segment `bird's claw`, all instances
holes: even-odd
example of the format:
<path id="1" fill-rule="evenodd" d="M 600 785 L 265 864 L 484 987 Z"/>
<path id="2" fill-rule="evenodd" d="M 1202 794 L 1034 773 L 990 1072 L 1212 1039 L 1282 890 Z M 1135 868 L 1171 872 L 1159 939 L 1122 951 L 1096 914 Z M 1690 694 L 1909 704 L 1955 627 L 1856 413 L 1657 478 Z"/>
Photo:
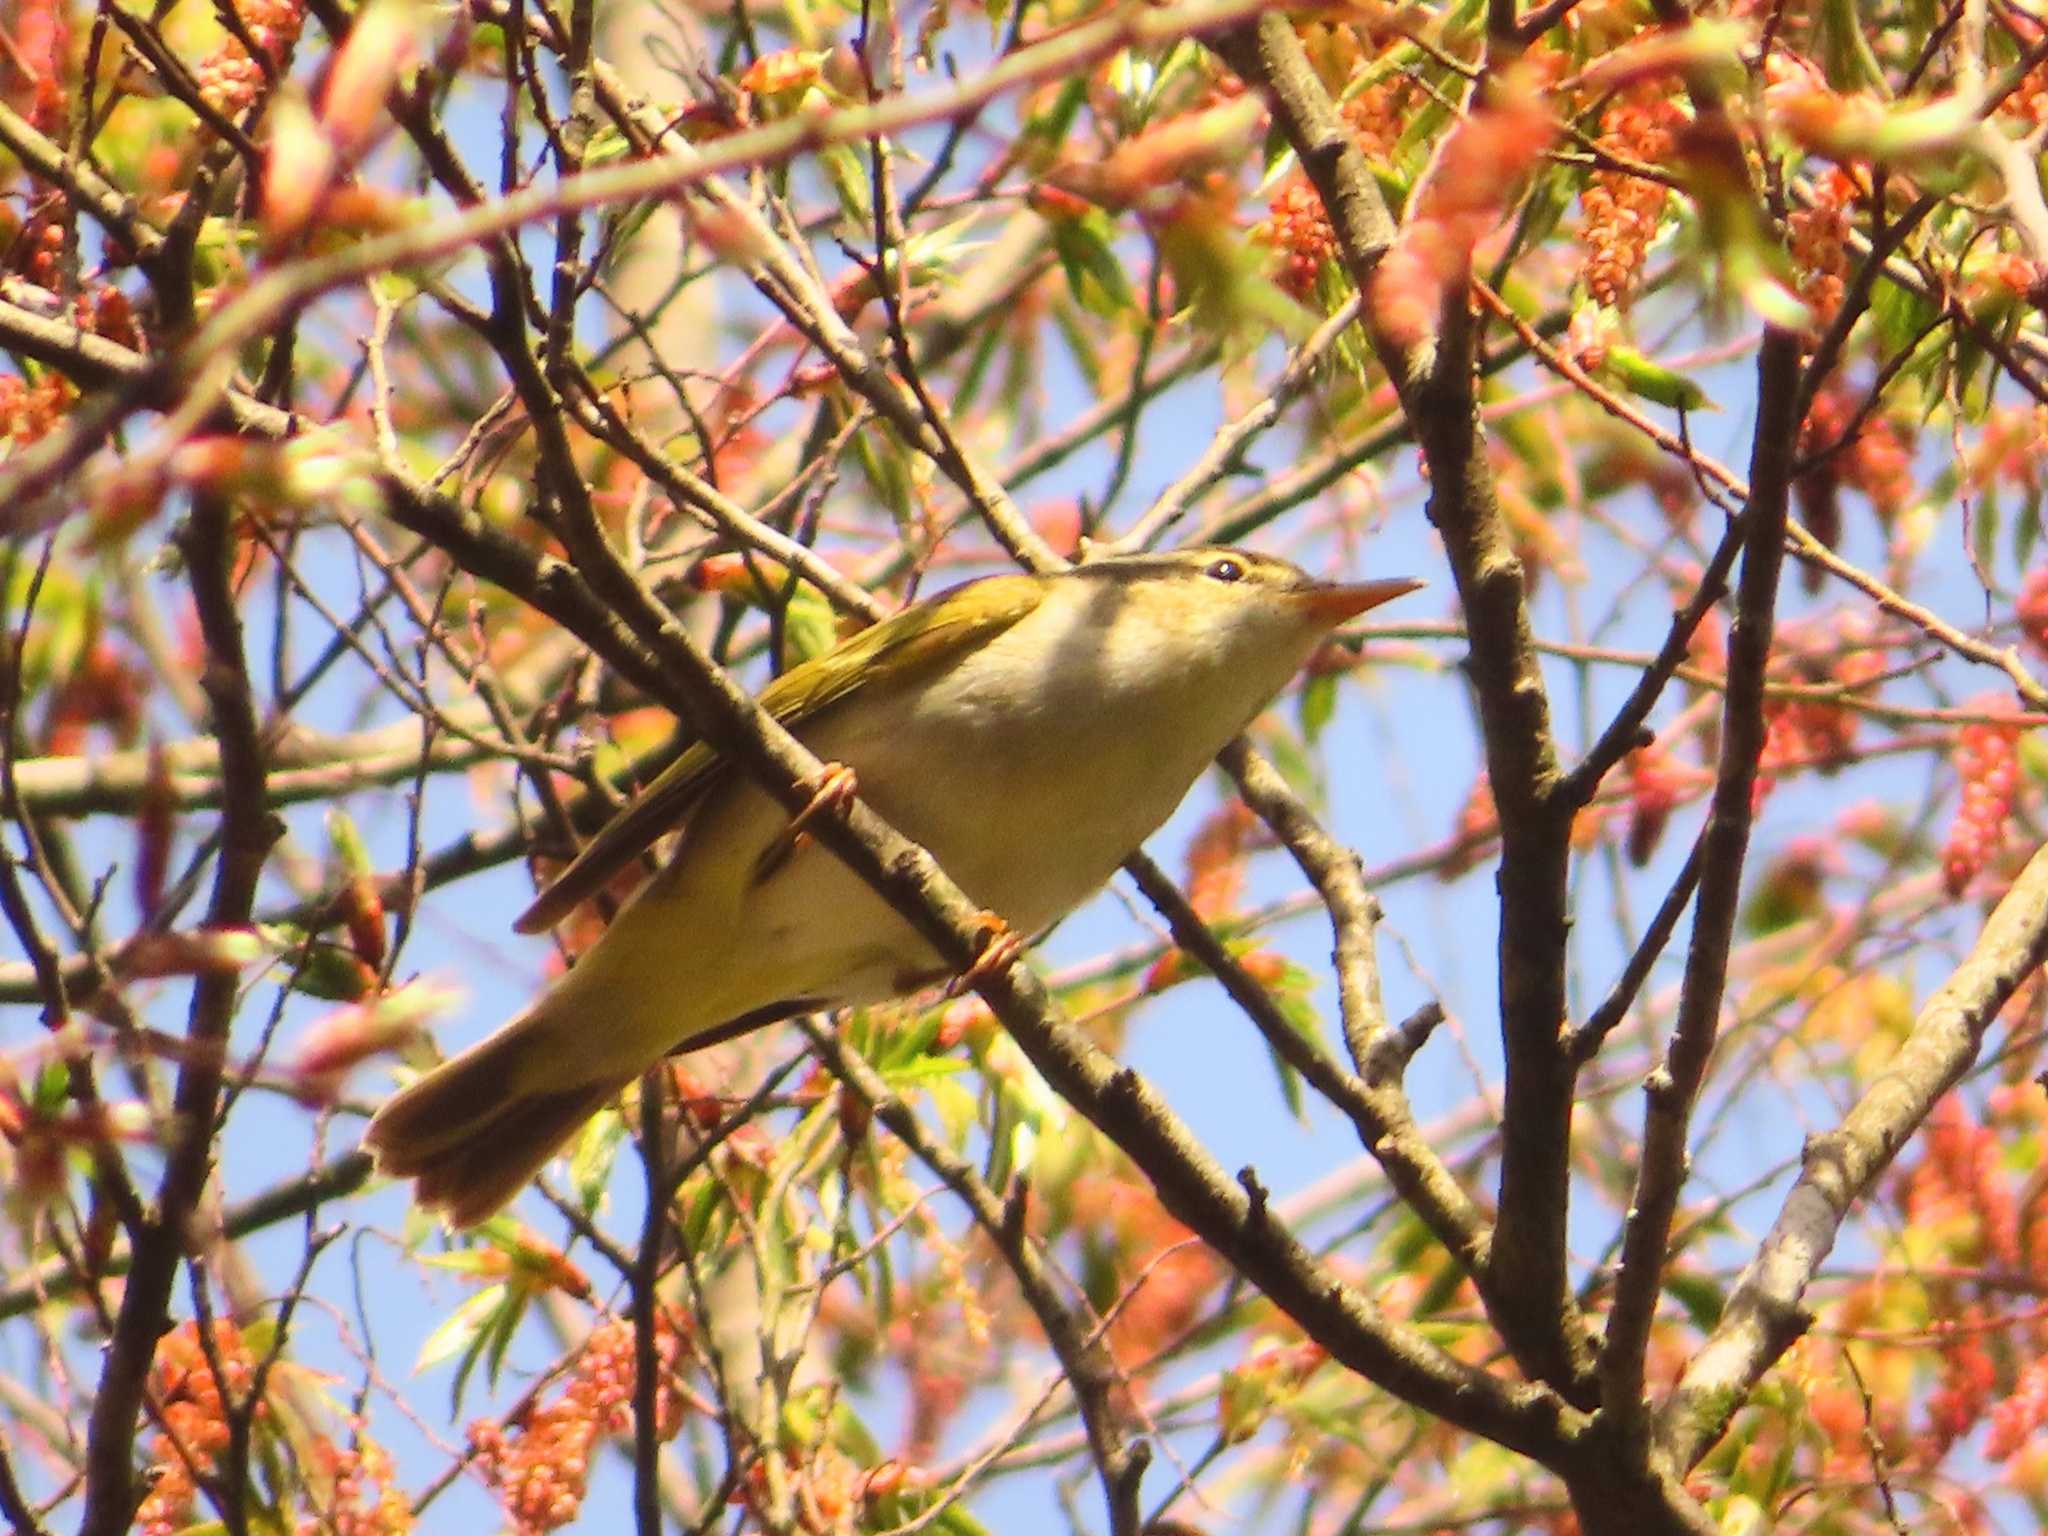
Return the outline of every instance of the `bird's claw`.
<path id="1" fill-rule="evenodd" d="M 1026 946 L 1024 941 L 1001 916 L 984 909 L 976 915 L 976 921 L 981 931 L 981 942 L 976 957 L 969 967 L 951 980 L 946 989 L 947 996 L 957 996 L 976 989 L 983 983 L 1003 974 L 1020 958 Z"/>
<path id="2" fill-rule="evenodd" d="M 788 832 L 800 835 L 807 823 L 825 811 L 840 812 L 853 803 L 858 791 L 858 778 L 851 768 L 836 762 L 822 763 L 811 798 L 792 818 Z"/>
<path id="3" fill-rule="evenodd" d="M 758 885 L 779 869 L 788 859 L 808 845 L 811 839 L 806 826 L 818 816 L 826 812 L 839 813 L 852 804 L 858 792 L 858 778 L 851 768 L 836 762 L 823 763 L 810 798 L 795 814 L 764 850 L 755 865 L 754 883 Z"/>

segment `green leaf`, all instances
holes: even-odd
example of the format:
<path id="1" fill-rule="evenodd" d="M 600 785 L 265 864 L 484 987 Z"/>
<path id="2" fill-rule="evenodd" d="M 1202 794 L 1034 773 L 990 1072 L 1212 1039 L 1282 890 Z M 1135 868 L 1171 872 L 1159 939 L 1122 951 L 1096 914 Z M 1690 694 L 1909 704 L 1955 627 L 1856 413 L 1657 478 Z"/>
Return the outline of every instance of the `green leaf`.
<path id="1" fill-rule="evenodd" d="M 1656 362 L 1632 348 L 1612 343 L 1607 347 L 1600 372 L 1636 395 L 1677 410 L 1690 411 L 1718 409 L 1693 378 Z"/>
<path id="2" fill-rule="evenodd" d="M 833 1444 L 860 1465 L 875 1466 L 886 1458 L 882 1448 L 863 1420 L 853 1411 L 843 1396 L 835 1399 L 830 1418 L 830 1433 Z"/>
<path id="3" fill-rule="evenodd" d="M 1757 937 L 1768 937 L 1810 917 L 1814 911 L 1819 895 L 1815 879 L 1806 868 L 1779 863 L 1768 869 L 1744 905 L 1741 918 L 1745 931 Z"/>
<path id="4" fill-rule="evenodd" d="M 1955 329 L 1947 339 L 1941 355 L 1949 372 L 1936 374 L 1948 384 L 1948 389 L 1936 392 L 1929 402 L 1930 415 L 1942 402 L 1940 396 L 1951 390 L 1959 397 L 1968 397 L 1970 384 L 1980 365 L 1986 361 L 1987 355 L 1971 329 Z M 1974 421 L 1979 419 L 1978 403 L 1964 398 L 1962 404 L 1966 419 Z"/>
<path id="5" fill-rule="evenodd" d="M 1100 343 L 1100 329 L 1089 322 L 1078 304 L 1055 304 L 1052 309 L 1052 319 L 1077 371 L 1091 389 L 1101 389 L 1103 377 L 1103 350 Z M 1019 381 L 1013 376 L 1004 386 L 1006 390 L 1013 390 Z"/>
<path id="6" fill-rule="evenodd" d="M 1156 231 L 1158 250 L 1172 278 L 1174 296 L 1198 328 L 1209 329 L 1247 349 L 1274 335 L 1298 341 L 1312 328 L 1306 310 L 1264 274 L 1265 257 L 1259 248 L 1222 222 L 1200 212 L 1164 222 Z"/>
<path id="7" fill-rule="evenodd" d="M 1067 139 L 1086 100 L 1089 75 L 1085 72 L 1077 72 L 1066 84 L 1046 111 L 1027 125 L 1026 132 L 1030 138 L 1044 145 L 1049 152 Z"/>
<path id="8" fill-rule="evenodd" d="M 275 1316 L 259 1316 L 241 1326 L 241 1337 L 244 1348 L 252 1358 L 260 1359 L 271 1353 L 278 1343 L 277 1322 Z"/>
<path id="9" fill-rule="evenodd" d="M 864 1052 L 879 1071 L 886 1072 L 899 1064 L 934 1054 L 933 1049 L 946 1010 L 943 1006 L 923 1009 L 906 1024 L 889 1033 L 874 1050 Z"/>
<path id="10" fill-rule="evenodd" d="M 1663 1288 L 1684 1307 L 1693 1325 L 1701 1331 L 1709 1331 L 1718 1324 L 1727 1298 L 1719 1283 L 1704 1275 L 1680 1271 L 1667 1275 Z"/>
<path id="11" fill-rule="evenodd" d="M 505 1356 L 531 1294 L 526 1288 L 516 1288 L 509 1293 L 507 1303 L 493 1314 L 483 1341 L 489 1379 L 495 1385 Z"/>
<path id="12" fill-rule="evenodd" d="M 1007 354 L 1009 349 L 1000 345 L 1005 332 L 995 327 L 983 327 L 975 333 L 965 367 L 961 370 L 958 383 L 954 390 L 955 408 L 962 418 L 972 415 L 979 404 L 982 387 L 987 383 L 999 350 Z"/>
<path id="13" fill-rule="evenodd" d="M 505 1257 L 499 1249 L 478 1247 L 454 1250 L 446 1253 L 422 1255 L 420 1261 L 427 1265 L 460 1274 L 476 1276 L 502 1273 L 505 1268 Z"/>
<path id="14" fill-rule="evenodd" d="M 932 1528 L 942 1536 L 991 1536 L 989 1529 L 974 1517 L 960 1504 L 955 1502 L 934 1523 Z"/>
<path id="15" fill-rule="evenodd" d="M 1269 715 L 1266 728 L 1257 732 L 1259 747 L 1270 759 L 1290 788 L 1314 805 L 1322 802 L 1322 787 L 1319 781 L 1316 765 L 1306 751 L 1301 738 L 1277 725 Z"/>
<path id="16" fill-rule="evenodd" d="M 1041 1144 L 1038 1128 L 1034 1123 L 1026 1122 L 1016 1126 L 1010 1138 L 1010 1164 L 1017 1174 L 1028 1174 L 1035 1165 L 1037 1148 Z"/>
<path id="17" fill-rule="evenodd" d="M 1452 110 L 1446 97 L 1433 93 L 1425 98 L 1403 126 L 1391 158 L 1404 161 L 1419 146 L 1437 144 L 1452 119 Z"/>
<path id="18" fill-rule="evenodd" d="M 1310 999 L 1310 979 L 1304 971 L 1289 962 L 1279 981 L 1267 989 L 1276 998 L 1282 1016 L 1293 1031 L 1310 1045 L 1320 1048 L 1322 1041 L 1321 1020 Z M 1287 1097 L 1290 1111 L 1297 1119 L 1305 1122 L 1305 1109 L 1301 1102 L 1298 1082 L 1283 1081 L 1282 1088 Z M 1240 941 L 1248 948 L 1251 941 Z"/>
<path id="19" fill-rule="evenodd" d="M 1261 175 L 1256 190 L 1261 195 L 1267 194 L 1295 163 L 1294 151 L 1281 126 L 1276 122 L 1269 127 L 1262 146 Z"/>
<path id="20" fill-rule="evenodd" d="M 507 1288 L 502 1284 L 486 1287 L 464 1300 L 444 1322 L 435 1328 L 422 1345 L 414 1364 L 416 1372 L 435 1365 L 471 1347 L 494 1312 L 507 1298 Z"/>
<path id="21" fill-rule="evenodd" d="M 1298 701 L 1298 720 L 1302 736 L 1309 746 L 1313 747 L 1334 714 L 1337 700 L 1339 674 L 1332 672 L 1323 672 L 1310 677 L 1300 690 Z"/>
<path id="22" fill-rule="evenodd" d="M 78 552 L 61 548 L 38 588 L 37 604 L 23 640 L 20 663 L 22 692 L 27 695 L 69 678 L 83 661 L 87 649 L 101 631 L 101 582 L 97 573 L 82 581 L 74 574 L 81 566 Z M 14 559 L 8 566 L 5 611 L 18 621 L 23 614 L 39 563 L 34 557 Z M 42 371 L 24 364 L 24 374 L 32 380 Z M 0 432 L 0 449 L 9 439 Z"/>
<path id="23" fill-rule="evenodd" d="M 1898 284 L 1878 283 L 1871 297 L 1870 310 L 1881 353 L 1890 354 L 1913 344 L 1940 313 L 1931 300 Z"/>
<path id="24" fill-rule="evenodd" d="M 785 646 L 784 666 L 793 666 L 816 657 L 831 649 L 839 640 L 833 611 L 823 595 L 806 582 L 799 586 L 783 611 L 783 631 Z"/>
<path id="25" fill-rule="evenodd" d="M 1376 184 L 1392 212 L 1398 217 L 1404 214 L 1409 195 L 1413 188 L 1412 180 L 1402 175 L 1394 166 L 1375 160 L 1370 167 Z"/>
<path id="26" fill-rule="evenodd" d="M 1994 568 L 1999 531 L 2002 521 L 2002 508 L 1995 489 L 1988 487 L 1972 513 L 1970 542 L 1973 560 L 1979 570 L 1988 574 Z"/>
<path id="27" fill-rule="evenodd" d="M 1857 14 L 1855 0 L 1822 0 L 1818 26 L 1821 60 L 1828 85 L 1836 91 L 1844 93 L 1867 90 L 1886 95 L 1890 94 L 1883 70 L 1869 44 L 1864 23 Z"/>
<path id="28" fill-rule="evenodd" d="M 1536 176 L 1522 202 L 1510 243 L 1496 267 L 1503 272 L 1512 272 L 1511 264 L 1516 257 L 1541 245 L 1555 230 L 1565 211 L 1576 197 L 1579 177 L 1572 167 L 1556 166 Z"/>
<path id="29" fill-rule="evenodd" d="M 1267 1050 L 1280 1092 L 1291 1116 L 1298 1122 L 1305 1122 L 1306 1114 L 1301 1075 L 1282 1055 L 1276 1047 L 1268 1043 Z"/>
<path id="30" fill-rule="evenodd" d="M 1395 1271 L 1407 1272 L 1421 1267 L 1425 1255 L 1435 1249 L 1435 1237 L 1415 1213 L 1405 1206 L 1399 1206 L 1393 1213 L 1391 1229 L 1378 1248 L 1385 1264 Z"/>
<path id="31" fill-rule="evenodd" d="M 1113 249 L 1114 227 L 1104 210 L 1092 208 L 1081 216 L 1051 220 L 1054 248 L 1076 301 L 1087 311 L 1107 319 L 1135 307 L 1135 299 L 1121 261 Z"/>
<path id="32" fill-rule="evenodd" d="M 705 1178 L 698 1181 L 698 1187 L 678 1225 L 678 1234 L 686 1252 L 706 1252 L 715 1249 L 714 1225 L 722 1209 L 722 1191 L 717 1179 Z"/>
<path id="33" fill-rule="evenodd" d="M 1001 1079 L 995 1079 L 992 1088 L 992 1122 L 988 1128 L 988 1151 L 983 1170 L 984 1181 L 993 1189 L 1002 1190 L 1018 1167 L 1014 1137 L 1023 1126 L 1019 1107 Z"/>
<path id="34" fill-rule="evenodd" d="M 2041 514 L 2042 492 L 2038 486 L 2028 486 L 2013 525 L 2013 548 L 2015 569 L 2021 572 L 2026 570 L 2041 533 Z"/>
<path id="35" fill-rule="evenodd" d="M 1480 31 L 1488 9 L 1487 0 L 1458 0 L 1445 16 L 1442 25 L 1441 45 L 1456 52 L 1455 44 L 1461 39 L 1474 36 Z M 1403 50 L 1410 55 L 1410 62 L 1417 64 L 1423 62 L 1420 50 L 1410 44 Z M 1438 100 L 1445 94 L 1438 92 Z"/>
<path id="36" fill-rule="evenodd" d="M 587 170 L 628 158 L 634 148 L 619 129 L 606 125 L 594 133 L 584 148 L 583 167 Z"/>
<path id="37" fill-rule="evenodd" d="M 926 1094 L 946 1130 L 950 1143 L 957 1148 L 962 1145 L 978 1118 L 975 1094 L 953 1075 L 926 1078 Z"/>
<path id="38" fill-rule="evenodd" d="M 292 969 L 288 982 L 291 991 L 329 1001 L 359 1002 L 376 982 L 375 974 L 349 948 L 322 941 L 309 942 L 306 931 L 292 924 L 259 925 L 257 933 Z"/>
<path id="39" fill-rule="evenodd" d="M 517 1284 L 498 1284 L 484 1288 L 461 1305 L 424 1343 L 414 1369 L 422 1369 L 460 1351 L 462 1356 L 451 1385 L 451 1413 L 459 1416 L 466 1387 L 478 1363 L 485 1363 L 488 1378 L 494 1385 L 506 1352 L 534 1292 Z"/>
<path id="40" fill-rule="evenodd" d="M 844 216 L 856 226 L 866 226 L 871 219 L 869 169 L 864 157 L 847 144 L 821 148 L 817 158 L 837 196 Z M 811 101 L 827 101 L 822 92 L 814 89 L 805 95 L 803 110 L 813 110 Z"/>
<path id="41" fill-rule="evenodd" d="M 570 1177 L 580 1205 L 587 1215 L 595 1213 L 604 1195 L 619 1149 L 625 1141 L 627 1132 L 623 1117 L 616 1108 L 606 1107 L 589 1121 L 575 1143 L 569 1166 Z"/>
<path id="42" fill-rule="evenodd" d="M 875 1311 L 877 1340 L 888 1338 L 890 1328 L 896 1317 L 895 1304 L 900 1294 L 908 1294 L 907 1290 L 899 1290 L 889 1243 L 871 1244 L 869 1264 L 858 1271 Z M 868 1283 L 868 1271 L 872 1269 L 872 1281 Z M 877 1179 L 876 1188 L 884 1182 Z M 856 1331 L 848 1339 L 858 1336 Z"/>
<path id="43" fill-rule="evenodd" d="M 68 1064 L 60 1058 L 52 1057 L 44 1062 L 37 1074 L 29 1098 L 29 1106 L 36 1114 L 48 1116 L 57 1114 L 63 1107 L 69 1095 L 70 1072 Z"/>
<path id="44" fill-rule="evenodd" d="M 1748 307 L 1763 319 L 1783 329 L 1802 330 L 1814 323 L 1812 314 L 1775 269 L 1779 265 L 1774 247 L 1765 252 L 1773 259 L 1752 261 L 1748 249 L 1738 250 L 1724 261 L 1724 270 L 1731 287 Z"/>
<path id="45" fill-rule="evenodd" d="M 1720 1536 L 1761 1536 L 1773 1527 L 1763 1504 L 1748 1494 L 1730 1496 L 1723 1502 L 1720 1516 L 1716 1524 Z"/>
<path id="46" fill-rule="evenodd" d="M 877 426 L 855 438 L 854 454 L 878 500 L 891 514 L 899 526 L 910 526 L 912 521 L 911 480 L 905 448 L 887 426 Z"/>
<path id="47" fill-rule="evenodd" d="M 414 1254 L 442 1229 L 438 1216 L 417 1203 L 408 1202 L 401 1228 L 401 1247 L 407 1254 Z"/>
<path id="48" fill-rule="evenodd" d="M 893 1067 L 884 1073 L 885 1080 L 893 1087 L 910 1087 L 944 1078 L 949 1078 L 968 1071 L 968 1063 L 950 1056 L 926 1055 Z"/>
<path id="49" fill-rule="evenodd" d="M 2044 739 L 2039 733 L 2030 731 L 2020 735 L 2017 745 L 2019 760 L 2023 770 L 2038 784 L 2048 787 L 2048 739 Z"/>
<path id="50" fill-rule="evenodd" d="M 1456 1305 L 1464 1275 L 1458 1264 L 1436 1263 L 1429 1279 L 1412 1304 L 1412 1315 L 1421 1319 L 1436 1319 Z"/>
<path id="51" fill-rule="evenodd" d="M 1104 74 L 1108 87 L 1125 107 L 1129 107 L 1149 84 L 1151 77 L 1150 62 L 1136 49 L 1126 47 L 1113 55 Z"/>

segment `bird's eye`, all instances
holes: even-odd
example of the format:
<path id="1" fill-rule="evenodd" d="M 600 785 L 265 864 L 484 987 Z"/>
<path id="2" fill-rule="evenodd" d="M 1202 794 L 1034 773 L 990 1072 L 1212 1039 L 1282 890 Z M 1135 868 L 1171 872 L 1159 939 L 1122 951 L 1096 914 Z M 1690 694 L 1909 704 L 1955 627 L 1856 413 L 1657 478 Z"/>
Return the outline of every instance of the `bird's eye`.
<path id="1" fill-rule="evenodd" d="M 1222 582 L 1233 583 L 1242 580 L 1245 574 L 1244 566 L 1238 560 L 1226 557 L 1215 560 L 1206 566 L 1204 574 L 1211 578 Z"/>

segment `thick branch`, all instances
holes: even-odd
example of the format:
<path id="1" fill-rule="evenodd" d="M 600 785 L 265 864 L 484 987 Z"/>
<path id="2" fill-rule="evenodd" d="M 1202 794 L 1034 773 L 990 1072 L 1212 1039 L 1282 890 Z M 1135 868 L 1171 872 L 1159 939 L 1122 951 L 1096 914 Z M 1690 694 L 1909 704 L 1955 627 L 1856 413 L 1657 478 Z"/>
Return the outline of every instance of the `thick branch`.
<path id="1" fill-rule="evenodd" d="M 132 196 L 105 181 L 86 161 L 67 153 L 4 102 L 0 102 L 0 144 L 13 154 L 34 177 L 64 190 L 71 203 L 94 218 L 117 248 L 124 248 L 146 267 L 154 263 L 163 246 L 162 236 L 142 219 Z"/>
<path id="2" fill-rule="evenodd" d="M 1498 506 L 1473 392 L 1474 332 L 1462 283 L 1445 306 L 1437 341 L 1403 349 L 1368 325 L 1369 339 L 1396 389 L 1429 467 L 1431 518 L 1443 536 L 1472 639 L 1467 669 L 1478 702 L 1490 779 L 1502 813 L 1500 962 L 1502 1027 L 1507 1060 L 1499 1225 L 1490 1252 L 1489 1311 L 1524 1371 L 1590 1403 L 1592 1358 L 1568 1281 L 1565 1250 L 1570 1107 L 1575 1068 L 1563 1047 L 1569 812 L 1557 798 L 1560 770 L 1526 604 L 1526 579 Z M 1241 76 L 1267 91 L 1277 119 L 1330 216 L 1347 269 L 1359 290 L 1368 293 L 1379 261 L 1395 237 L 1394 222 L 1368 166 L 1308 61 L 1289 18 L 1276 11 L 1216 41 L 1218 50 Z"/>

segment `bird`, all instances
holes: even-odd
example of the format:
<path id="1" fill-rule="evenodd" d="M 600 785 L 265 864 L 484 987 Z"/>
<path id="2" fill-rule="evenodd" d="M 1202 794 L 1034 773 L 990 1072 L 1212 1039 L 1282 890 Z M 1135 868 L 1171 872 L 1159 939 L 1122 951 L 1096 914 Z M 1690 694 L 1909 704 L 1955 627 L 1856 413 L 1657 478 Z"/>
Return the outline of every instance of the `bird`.
<path id="1" fill-rule="evenodd" d="M 1214 546 L 1098 558 L 1054 572 L 984 576 L 913 604 L 779 676 L 757 702 L 827 766 L 813 808 L 854 795 L 931 855 L 1007 935 L 1034 935 L 1082 903 L 1170 816 L 1207 765 L 1278 694 L 1336 625 L 1422 586 L 1410 578 L 1326 582 L 1273 555 Z M 384 1176 L 415 1181 L 415 1198 L 460 1228 L 483 1221 L 517 1194 L 588 1118 L 659 1060 L 798 1015 L 918 992 L 950 973 L 928 941 L 782 807 L 712 747 L 699 741 L 620 810 L 513 925 L 523 933 L 548 931 L 673 831 L 674 848 L 587 950 L 519 1015 L 401 1089 L 372 1116 L 364 1140 Z"/>

